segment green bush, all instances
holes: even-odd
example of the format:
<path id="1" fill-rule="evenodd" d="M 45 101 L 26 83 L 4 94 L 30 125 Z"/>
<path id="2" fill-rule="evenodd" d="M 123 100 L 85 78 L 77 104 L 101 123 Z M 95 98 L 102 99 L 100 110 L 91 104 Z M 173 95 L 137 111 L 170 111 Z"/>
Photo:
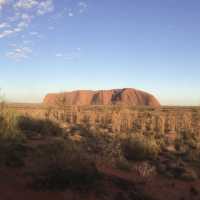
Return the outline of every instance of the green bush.
<path id="1" fill-rule="evenodd" d="M 44 145 L 37 149 L 33 161 L 33 165 L 31 169 L 31 174 L 33 178 L 33 187 L 40 190 L 62 190 L 68 187 L 86 187 L 93 186 L 97 181 L 100 177 L 99 173 L 94 162 L 90 160 L 88 156 L 85 154 L 83 149 L 78 145 L 70 141 L 59 140 L 51 144 Z"/>
<path id="2" fill-rule="evenodd" d="M 136 135 L 132 135 L 126 139 L 122 142 L 122 149 L 124 156 L 127 160 L 140 160 L 155 159 L 158 155 L 160 151 L 160 147 L 157 143 L 154 137 L 151 137 L 145 136 L 141 134 L 134 134 Z"/>

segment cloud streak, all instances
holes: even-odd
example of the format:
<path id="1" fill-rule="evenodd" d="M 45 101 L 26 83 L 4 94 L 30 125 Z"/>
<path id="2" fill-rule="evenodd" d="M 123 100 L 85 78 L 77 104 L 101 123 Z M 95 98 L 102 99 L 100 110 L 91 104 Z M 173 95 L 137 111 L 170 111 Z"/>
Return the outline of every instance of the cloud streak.
<path id="1" fill-rule="evenodd" d="M 89 5 L 85 2 L 82 1 L 78 3 L 79 13 L 83 13 L 87 10 L 88 6 Z"/>
<path id="2" fill-rule="evenodd" d="M 0 0 L 0 6 L 1 12 L 0 19 L 2 22 L 0 24 L 0 39 L 3 38 L 10 36 L 18 32 L 20 32 L 26 29 L 31 23 L 33 19 L 54 11 L 54 1 L 52 0 L 17 0 L 13 2 L 13 1 Z M 6 16 L 6 10 L 5 13 L 4 21 L 1 20 L 1 17 L 4 16 L 4 5 L 6 5 L 6 3 L 10 11 L 11 14 L 8 16 Z"/>
<path id="3" fill-rule="evenodd" d="M 54 9 L 54 5 L 52 0 L 45 0 L 47 1 L 43 1 L 39 3 L 37 13 L 39 15 L 43 15 L 47 13 L 52 12 Z"/>
<path id="4" fill-rule="evenodd" d="M 30 9 L 38 5 L 38 1 L 36 0 L 21 0 L 17 1 L 14 5 L 14 8 L 17 9 Z"/>
<path id="5" fill-rule="evenodd" d="M 10 51 L 6 53 L 6 57 L 7 57 L 15 61 L 21 61 L 30 57 L 30 55 L 32 52 L 32 50 L 28 47 L 18 47 L 18 46 L 14 44 L 15 45 L 10 45 L 11 49 Z"/>
<path id="6" fill-rule="evenodd" d="M 7 53 L 3 53 L 7 58 L 18 61 L 28 58 L 32 55 L 32 49 L 26 45 L 31 45 L 33 49 L 35 45 L 36 39 L 46 39 L 45 35 L 41 34 L 41 29 L 38 31 L 36 28 L 40 27 L 33 21 L 37 22 L 38 20 L 48 14 L 47 23 L 48 23 L 46 29 L 51 32 L 56 31 L 57 21 L 58 20 L 63 17 L 72 17 L 79 16 L 86 12 L 88 8 L 88 4 L 83 0 L 75 0 L 71 3 L 66 3 L 62 8 L 56 9 L 60 6 L 56 6 L 55 4 L 57 0 L 0 0 L 0 41 L 4 39 L 10 43 L 10 40 L 17 39 L 17 44 L 21 44 L 23 46 L 12 45 L 7 51 Z M 66 51 L 63 53 L 57 53 L 56 57 L 62 58 L 66 60 L 74 60 L 80 58 L 80 50 L 78 47 L 77 49 Z"/>
<path id="7" fill-rule="evenodd" d="M 0 29 L 6 28 L 10 27 L 10 25 L 4 22 L 2 23 L 0 23 Z"/>
<path id="8" fill-rule="evenodd" d="M 78 60 L 80 57 L 81 49 L 80 48 L 76 48 L 76 49 L 69 51 L 68 51 L 64 53 L 57 53 L 56 56 L 57 58 L 61 58 L 65 60 L 71 61 L 72 60 Z"/>

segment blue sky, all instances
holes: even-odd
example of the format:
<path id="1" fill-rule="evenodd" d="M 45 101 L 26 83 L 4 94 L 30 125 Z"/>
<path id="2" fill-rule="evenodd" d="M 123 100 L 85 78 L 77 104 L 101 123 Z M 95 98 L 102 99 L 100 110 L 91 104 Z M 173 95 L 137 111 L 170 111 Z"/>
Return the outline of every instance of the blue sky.
<path id="1" fill-rule="evenodd" d="M 200 105 L 200 30 L 200 0 L 79 0 L 0 0 L 0 86 L 5 94 L 7 100 L 23 102 L 40 102 L 45 94 L 49 92 L 58 92 L 76 89 L 103 89 L 131 87 L 151 92 L 164 104 L 175 105 Z"/>

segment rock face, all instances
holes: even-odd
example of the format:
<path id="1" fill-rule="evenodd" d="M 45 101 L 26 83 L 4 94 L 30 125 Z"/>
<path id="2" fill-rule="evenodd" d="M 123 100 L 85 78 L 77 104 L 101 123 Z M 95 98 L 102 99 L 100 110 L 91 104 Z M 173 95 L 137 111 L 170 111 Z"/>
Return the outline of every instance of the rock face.
<path id="1" fill-rule="evenodd" d="M 124 88 L 124 89 L 102 90 L 97 91 L 85 90 L 80 90 L 69 92 L 53 94 L 48 94 L 44 99 L 43 103 L 47 105 L 56 105 L 60 103 L 67 105 L 118 105 L 139 106 L 144 106 L 159 107 L 160 105 L 159 101 L 152 95 L 148 93 L 134 89 L 128 88 Z"/>

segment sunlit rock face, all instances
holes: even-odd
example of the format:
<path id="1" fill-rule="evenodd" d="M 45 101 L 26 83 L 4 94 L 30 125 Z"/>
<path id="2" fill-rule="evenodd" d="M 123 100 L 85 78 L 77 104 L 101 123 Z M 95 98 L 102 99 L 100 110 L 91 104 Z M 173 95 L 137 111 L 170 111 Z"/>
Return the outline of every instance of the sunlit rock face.
<path id="1" fill-rule="evenodd" d="M 60 101 L 61 101 L 67 105 L 118 105 L 139 106 L 144 106 L 159 107 L 160 105 L 159 101 L 152 95 L 146 92 L 130 88 L 126 88 L 122 89 L 102 90 L 95 91 L 87 90 L 80 90 L 69 92 L 50 94 L 46 95 L 44 99 L 43 103 L 47 105 L 55 105 Z"/>

